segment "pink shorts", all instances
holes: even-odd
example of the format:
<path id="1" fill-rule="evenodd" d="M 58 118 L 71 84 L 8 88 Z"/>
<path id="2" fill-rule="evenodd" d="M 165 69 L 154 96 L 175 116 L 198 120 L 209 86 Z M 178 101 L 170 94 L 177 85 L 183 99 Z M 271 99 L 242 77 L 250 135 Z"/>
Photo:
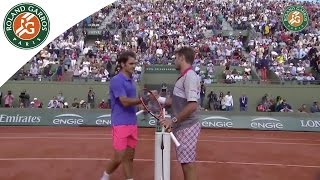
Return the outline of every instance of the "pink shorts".
<path id="1" fill-rule="evenodd" d="M 137 125 L 122 125 L 118 126 L 113 126 L 112 128 L 113 144 L 113 148 L 118 151 L 121 151 L 126 149 L 127 147 L 134 148 L 136 147 L 138 140 L 138 130 Z"/>

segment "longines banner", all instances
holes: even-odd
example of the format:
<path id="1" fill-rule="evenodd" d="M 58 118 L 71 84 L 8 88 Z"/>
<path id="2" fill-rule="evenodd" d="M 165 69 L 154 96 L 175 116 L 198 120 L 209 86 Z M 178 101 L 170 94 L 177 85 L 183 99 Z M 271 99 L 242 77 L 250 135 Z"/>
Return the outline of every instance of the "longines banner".
<path id="1" fill-rule="evenodd" d="M 202 128 L 213 128 L 236 129 L 268 130 L 293 131 L 320 131 L 320 114 L 293 114 L 289 113 L 283 114 L 281 113 L 267 114 L 262 113 L 260 116 L 258 113 L 253 115 L 241 113 L 236 114 L 234 113 L 224 113 L 218 112 L 211 113 L 205 112 L 200 115 Z M 44 109 L 0 109 L 0 126 L 103 126 L 110 126 L 111 122 L 110 117 L 110 111 L 102 110 L 76 110 L 72 109 L 68 110 Z M 147 114 L 138 115 L 138 123 L 139 127 L 156 127 L 156 120 Z"/>

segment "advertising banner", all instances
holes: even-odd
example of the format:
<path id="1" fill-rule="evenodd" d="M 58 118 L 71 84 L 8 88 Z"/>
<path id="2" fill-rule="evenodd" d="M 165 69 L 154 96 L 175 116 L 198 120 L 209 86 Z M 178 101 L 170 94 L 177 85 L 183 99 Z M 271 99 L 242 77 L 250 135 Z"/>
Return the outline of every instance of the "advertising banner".
<path id="1" fill-rule="evenodd" d="M 269 130 L 292 131 L 320 131 L 320 114 L 305 115 L 299 114 L 290 114 L 272 113 L 265 114 L 261 112 L 261 116 L 257 113 L 253 115 L 244 113 L 240 114 L 235 113 L 211 112 L 205 112 L 200 114 L 200 117 L 202 128 L 206 128 L 235 129 Z M 66 109 L 62 110 L 56 109 L 0 109 L 0 126 L 102 126 L 102 127 L 111 125 L 111 115 L 109 110 L 94 110 Z M 155 119 L 147 114 L 138 115 L 138 123 L 139 127 L 156 127 L 156 119 Z"/>
<path id="2" fill-rule="evenodd" d="M 147 66 L 145 70 L 145 73 L 162 74 L 178 74 L 178 72 L 175 68 L 175 66 L 161 65 L 153 65 L 151 66 Z"/>

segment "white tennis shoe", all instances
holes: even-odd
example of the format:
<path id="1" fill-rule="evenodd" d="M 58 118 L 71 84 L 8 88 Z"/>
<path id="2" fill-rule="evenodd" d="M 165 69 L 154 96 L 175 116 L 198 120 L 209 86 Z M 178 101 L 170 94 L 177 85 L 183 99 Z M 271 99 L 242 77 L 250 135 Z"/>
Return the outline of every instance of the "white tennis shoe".
<path id="1" fill-rule="evenodd" d="M 100 180 L 109 180 L 109 175 L 104 171 L 103 175 Z"/>

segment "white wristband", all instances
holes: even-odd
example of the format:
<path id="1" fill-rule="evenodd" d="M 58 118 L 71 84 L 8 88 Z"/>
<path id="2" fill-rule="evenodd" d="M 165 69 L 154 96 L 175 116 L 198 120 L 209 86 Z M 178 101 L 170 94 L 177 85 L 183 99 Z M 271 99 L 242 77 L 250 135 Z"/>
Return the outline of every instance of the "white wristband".
<path id="1" fill-rule="evenodd" d="M 165 104 L 166 98 L 164 97 L 160 97 L 156 100 L 161 104 Z"/>

